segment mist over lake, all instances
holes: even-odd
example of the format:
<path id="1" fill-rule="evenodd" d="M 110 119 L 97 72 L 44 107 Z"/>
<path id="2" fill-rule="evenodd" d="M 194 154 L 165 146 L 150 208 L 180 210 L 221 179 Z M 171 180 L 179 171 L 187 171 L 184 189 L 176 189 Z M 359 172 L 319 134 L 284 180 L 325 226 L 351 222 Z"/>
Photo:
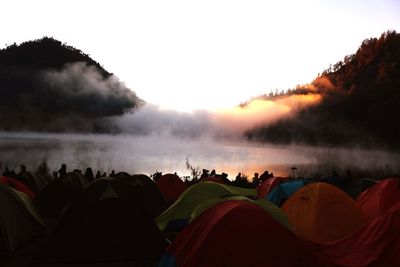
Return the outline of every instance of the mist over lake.
<path id="1" fill-rule="evenodd" d="M 291 176 L 291 167 L 297 167 L 297 176 L 329 175 L 333 169 L 342 173 L 348 168 L 353 171 L 363 172 L 367 175 L 377 175 L 384 172 L 386 175 L 399 170 L 400 154 L 381 151 L 357 149 L 320 148 L 303 146 L 280 146 L 234 140 L 215 140 L 211 138 L 183 139 L 168 135 L 111 135 L 89 134 L 54 134 L 32 133 L 4 133 L 0 134 L 0 149 L 1 171 L 7 166 L 11 169 L 18 170 L 19 164 L 25 164 L 31 171 L 44 159 L 52 170 L 59 170 L 61 163 L 66 163 L 69 170 L 78 169 L 84 170 L 88 167 L 108 173 L 112 170 L 133 173 L 142 173 L 150 175 L 157 171 L 165 173 L 176 172 L 181 176 L 189 176 L 190 172 L 186 168 L 186 158 L 195 167 L 202 169 L 215 169 L 218 173 L 227 172 L 230 179 L 234 179 L 238 171 L 252 178 L 255 171 L 261 173 L 266 170 L 273 172 L 277 176 Z"/>

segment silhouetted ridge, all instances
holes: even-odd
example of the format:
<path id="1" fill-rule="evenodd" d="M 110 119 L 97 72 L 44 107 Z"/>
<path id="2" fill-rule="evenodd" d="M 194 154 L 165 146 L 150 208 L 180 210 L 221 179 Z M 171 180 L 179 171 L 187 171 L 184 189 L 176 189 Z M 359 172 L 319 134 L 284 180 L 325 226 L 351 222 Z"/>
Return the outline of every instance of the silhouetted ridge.
<path id="1" fill-rule="evenodd" d="M 85 62 L 89 65 L 96 66 L 103 76 L 108 78 L 111 74 L 105 70 L 102 66 L 80 50 L 62 43 L 59 41 L 51 37 L 43 37 L 43 38 L 32 41 L 25 42 L 19 45 L 13 44 L 4 49 L 0 50 L 0 64 L 2 65 L 24 67 L 31 67 L 37 69 L 56 69 L 61 70 L 66 63 L 81 62 Z"/>
<path id="2" fill-rule="evenodd" d="M 109 132 L 113 128 L 107 124 L 103 118 L 111 116 L 119 116 L 143 103 L 136 95 L 113 75 L 103 68 L 95 61 L 78 49 L 62 44 L 60 41 L 47 37 L 37 40 L 23 43 L 19 45 L 12 45 L 0 51 L 0 130 L 18 130 L 64 132 Z"/>
<path id="3" fill-rule="evenodd" d="M 336 145 L 340 146 L 355 145 L 360 145 L 368 147 L 381 147 L 393 149 L 400 149 L 400 126 L 397 118 L 400 101 L 400 34 L 393 31 L 382 34 L 380 38 L 365 39 L 355 55 L 346 56 L 343 61 L 337 63 L 326 70 L 312 82 L 312 89 L 309 85 L 290 90 L 287 94 L 296 94 L 317 93 L 322 95 L 323 99 L 319 104 L 306 108 L 290 118 L 280 120 L 276 123 L 248 131 L 246 135 L 249 139 L 253 139 L 284 144 L 294 142 L 315 145 Z M 324 83 L 320 80 L 328 81 L 329 87 Z"/>

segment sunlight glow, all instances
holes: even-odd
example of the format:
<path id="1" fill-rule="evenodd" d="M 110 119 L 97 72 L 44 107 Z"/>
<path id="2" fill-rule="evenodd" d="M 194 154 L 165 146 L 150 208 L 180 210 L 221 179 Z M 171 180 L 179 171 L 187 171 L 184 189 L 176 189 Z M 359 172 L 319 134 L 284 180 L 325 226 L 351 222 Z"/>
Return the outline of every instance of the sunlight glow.
<path id="1" fill-rule="evenodd" d="M 357 1 L 298 0 L 266 1 L 256 0 L 246 1 L 216 0 L 192 1 L 177 0 L 167 1 L 156 0 L 140 1 L 72 0 L 68 1 L 30 0 L 7 0 L 2 2 L 3 13 L 0 17 L 0 46 L 51 36 L 79 49 L 88 54 L 110 71 L 114 73 L 144 100 L 162 107 L 183 111 L 202 109 L 213 110 L 235 106 L 251 98 L 271 91 L 288 89 L 311 81 L 328 66 L 342 60 L 344 56 L 355 52 L 364 39 L 378 36 L 386 30 L 400 30 L 400 5 L 398 1 L 386 0 Z"/>

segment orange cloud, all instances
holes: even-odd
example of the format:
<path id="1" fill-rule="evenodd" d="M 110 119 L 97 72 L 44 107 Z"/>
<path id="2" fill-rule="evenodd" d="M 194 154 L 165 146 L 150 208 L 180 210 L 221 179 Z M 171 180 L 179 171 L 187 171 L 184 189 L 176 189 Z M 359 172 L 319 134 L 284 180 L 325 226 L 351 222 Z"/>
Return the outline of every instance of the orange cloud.
<path id="1" fill-rule="evenodd" d="M 222 134 L 242 134 L 247 130 L 257 126 L 269 124 L 290 115 L 307 106 L 318 103 L 321 99 L 321 96 L 317 94 L 309 94 L 305 95 L 299 95 L 283 96 L 273 100 L 271 99 L 255 99 L 245 105 L 238 106 L 231 109 L 227 109 L 218 111 L 214 114 L 213 119 L 214 125 L 219 129 Z"/>

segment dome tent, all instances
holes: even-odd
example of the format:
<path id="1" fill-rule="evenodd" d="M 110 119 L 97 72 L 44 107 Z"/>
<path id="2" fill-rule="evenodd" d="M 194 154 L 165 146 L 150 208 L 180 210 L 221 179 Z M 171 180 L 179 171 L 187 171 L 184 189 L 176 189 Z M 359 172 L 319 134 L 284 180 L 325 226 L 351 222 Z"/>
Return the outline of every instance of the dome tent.
<path id="1" fill-rule="evenodd" d="M 167 253 L 160 262 L 159 267 L 195 267 L 206 266 L 211 267 L 228 266 L 232 267 L 255 266 L 292 266 L 297 267 L 326 266 L 324 261 L 320 259 L 309 244 L 300 240 L 291 231 L 284 227 L 258 206 L 247 201 L 237 200 L 228 200 L 211 207 L 193 221 L 178 235 L 167 249 Z"/>
<path id="2" fill-rule="evenodd" d="M 162 194 L 168 205 L 172 205 L 180 196 L 187 188 L 186 184 L 175 174 L 172 174 L 168 173 L 170 174 L 165 174 L 158 178 L 155 183 Z"/>
<path id="3" fill-rule="evenodd" d="M 336 240 L 342 238 L 351 233 L 364 224 L 366 220 L 360 209 L 348 195 L 335 186 L 321 182 L 306 185 L 295 193 L 283 204 L 282 209 L 288 217 L 290 222 L 293 226 L 293 231 L 300 236 L 308 240 L 317 242 L 330 241 Z"/>
<path id="4" fill-rule="evenodd" d="M 123 180 L 112 178 L 101 178 L 91 183 L 63 214 L 59 223 L 34 259 L 34 266 L 104 266 L 105 262 L 109 266 L 152 266 L 156 265 L 167 244 L 153 220 L 152 214 L 147 211 L 133 186 Z"/>
<path id="5" fill-rule="evenodd" d="M 19 192 L 1 184 L 0 185 L 0 258 L 9 257 L 19 247 L 33 238 L 41 235 L 46 229 L 46 227 L 31 201 L 24 193 Z"/>
<path id="6" fill-rule="evenodd" d="M 218 196 L 231 195 L 251 195 L 255 197 L 256 193 L 255 190 L 236 187 L 212 182 L 201 182 L 190 187 L 182 194 L 178 200 L 160 215 L 156 219 L 157 224 L 162 231 L 168 230 L 169 231 L 178 231 L 188 223 L 192 212 L 196 207 L 198 205 Z"/>
<path id="7" fill-rule="evenodd" d="M 276 185 L 272 190 L 266 197 L 267 200 L 272 202 L 278 206 L 282 206 L 283 203 L 293 194 L 305 185 L 307 183 L 303 180 L 292 180 Z"/>
<path id="8" fill-rule="evenodd" d="M 374 185 L 365 191 L 360 194 L 356 200 L 356 202 L 360 207 L 367 218 L 371 220 L 380 216 L 387 212 L 391 207 L 400 202 L 400 179 L 393 178 L 389 179 L 382 180 L 378 182 Z"/>

